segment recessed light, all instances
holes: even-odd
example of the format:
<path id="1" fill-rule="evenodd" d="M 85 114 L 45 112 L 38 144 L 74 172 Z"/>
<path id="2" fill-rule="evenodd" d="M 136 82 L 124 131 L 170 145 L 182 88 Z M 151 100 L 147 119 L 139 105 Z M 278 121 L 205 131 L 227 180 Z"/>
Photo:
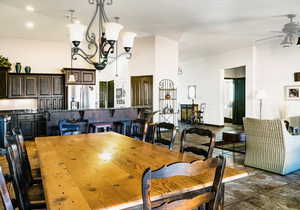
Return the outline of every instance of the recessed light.
<path id="1" fill-rule="evenodd" d="M 34 12 L 35 10 L 33 6 L 29 5 L 28 5 L 24 8 L 29 12 Z"/>
<path id="2" fill-rule="evenodd" d="M 34 23 L 32 22 L 26 22 L 25 25 L 28 29 L 30 29 L 34 28 Z"/>
<path id="3" fill-rule="evenodd" d="M 76 24 L 80 24 L 80 20 L 75 20 L 74 23 Z"/>

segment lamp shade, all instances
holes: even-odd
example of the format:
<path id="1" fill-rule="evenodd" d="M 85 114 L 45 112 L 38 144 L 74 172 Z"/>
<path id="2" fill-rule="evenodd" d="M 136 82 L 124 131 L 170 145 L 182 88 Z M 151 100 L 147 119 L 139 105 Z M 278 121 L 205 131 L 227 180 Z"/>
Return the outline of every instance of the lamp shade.
<path id="1" fill-rule="evenodd" d="M 85 26 L 81 24 L 76 23 L 74 24 L 70 24 L 68 25 L 70 37 L 70 41 L 72 42 L 74 41 L 78 41 L 80 42 L 84 39 L 84 35 L 86 30 L 86 26 Z"/>
<path id="2" fill-rule="evenodd" d="M 264 99 L 265 97 L 266 99 L 266 92 L 265 91 L 261 89 L 262 90 L 258 90 L 256 94 L 256 98 L 260 100 Z"/>
<path id="3" fill-rule="evenodd" d="M 130 32 L 125 32 L 123 35 L 122 40 L 122 44 L 124 48 L 132 48 L 134 44 L 134 40 L 137 35 L 136 33 Z"/>
<path id="4" fill-rule="evenodd" d="M 105 31 L 106 39 L 109 41 L 117 41 L 119 36 L 120 31 L 124 28 L 121 24 L 116 23 L 112 22 L 107 22 L 109 23 L 105 23 L 104 28 L 105 26 Z"/>

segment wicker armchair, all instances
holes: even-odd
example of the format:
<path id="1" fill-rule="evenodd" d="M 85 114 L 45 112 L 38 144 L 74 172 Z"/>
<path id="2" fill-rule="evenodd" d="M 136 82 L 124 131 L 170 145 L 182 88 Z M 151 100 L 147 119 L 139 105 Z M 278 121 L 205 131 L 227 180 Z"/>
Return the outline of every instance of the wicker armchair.
<path id="1" fill-rule="evenodd" d="M 245 165 L 269 171 L 283 175 L 287 174 L 300 169 L 300 136 L 294 136 L 290 135 L 286 129 L 283 121 L 279 120 L 261 120 L 248 118 L 244 118 L 244 122 L 245 132 L 247 136 L 247 148 L 245 161 Z"/>

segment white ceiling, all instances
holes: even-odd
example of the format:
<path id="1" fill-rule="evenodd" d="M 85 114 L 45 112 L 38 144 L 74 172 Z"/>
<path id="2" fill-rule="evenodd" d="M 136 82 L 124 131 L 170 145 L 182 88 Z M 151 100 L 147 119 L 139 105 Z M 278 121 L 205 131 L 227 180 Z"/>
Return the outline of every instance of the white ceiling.
<path id="1" fill-rule="evenodd" d="M 196 56 L 206 56 L 220 53 L 235 49 L 251 46 L 255 40 L 275 35 L 269 31 L 274 30 L 280 30 L 287 21 L 282 15 L 292 13 L 299 14 L 300 21 L 300 5 L 299 0 L 185 0 L 114 0 L 113 6 L 107 7 L 108 13 L 111 17 L 117 16 L 121 16 L 121 23 L 125 25 L 127 29 L 135 31 L 140 35 L 151 34 L 166 36 L 179 41 L 180 45 L 180 59 L 184 60 L 190 57 Z M 44 40 L 64 40 L 68 38 L 66 26 L 68 21 L 64 16 L 66 10 L 75 9 L 78 17 L 83 24 L 88 24 L 89 20 L 92 15 L 94 10 L 93 6 L 89 5 L 87 0 L 1 0 L 0 5 L 0 36 Z M 26 29 L 23 24 L 27 21 L 33 21 L 35 24 L 35 28 L 31 30 Z M 36 10 L 33 14 L 24 10 L 26 5 L 33 5 Z"/>

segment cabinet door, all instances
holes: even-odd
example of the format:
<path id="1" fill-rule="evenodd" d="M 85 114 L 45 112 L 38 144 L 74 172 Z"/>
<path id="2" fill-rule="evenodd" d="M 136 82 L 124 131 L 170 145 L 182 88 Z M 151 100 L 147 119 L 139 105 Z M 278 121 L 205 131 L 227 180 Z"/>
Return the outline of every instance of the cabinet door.
<path id="1" fill-rule="evenodd" d="M 27 114 L 29 115 L 19 115 L 18 118 L 18 127 L 21 129 L 25 140 L 32 140 L 35 136 L 36 126 L 35 122 L 34 115 L 30 114 L 31 115 Z"/>
<path id="2" fill-rule="evenodd" d="M 43 97 L 51 96 L 53 92 L 52 85 L 52 76 L 40 76 L 39 79 L 39 96 L 45 96 Z"/>
<path id="3" fill-rule="evenodd" d="M 35 119 L 36 121 L 36 136 L 39 137 L 46 136 L 47 134 L 47 126 L 46 119 L 43 114 L 37 114 Z"/>
<path id="4" fill-rule="evenodd" d="M 10 75 L 9 78 L 9 98 L 17 98 L 24 97 L 24 90 L 25 86 L 24 81 L 24 76 L 20 75 Z"/>
<path id="5" fill-rule="evenodd" d="M 52 109 L 53 108 L 55 110 L 65 109 L 64 108 L 64 101 L 63 97 L 55 97 L 52 99 L 53 103 L 52 101 L 53 105 Z"/>
<path id="6" fill-rule="evenodd" d="M 37 77 L 31 76 L 26 76 L 25 79 L 25 96 L 28 97 L 37 97 Z"/>
<path id="7" fill-rule="evenodd" d="M 0 71 L 0 98 L 7 98 L 8 94 L 7 96 L 7 83 L 8 83 L 7 81 L 8 75 L 7 71 L 1 70 Z"/>
<path id="8" fill-rule="evenodd" d="M 38 101 L 38 109 L 45 110 L 51 110 L 53 109 L 52 98 L 50 97 L 46 97 L 44 98 L 39 98 Z"/>
<path id="9" fill-rule="evenodd" d="M 53 81 L 52 79 L 53 85 L 53 94 L 54 96 L 59 95 L 64 95 L 64 80 L 63 76 L 53 76 Z"/>
<path id="10" fill-rule="evenodd" d="M 71 70 L 67 70 L 65 74 L 65 83 L 71 85 L 77 85 L 81 84 L 81 71 L 76 70 L 72 71 Z M 69 78 L 71 74 L 73 74 L 75 78 L 75 82 L 69 82 Z"/>
<path id="11" fill-rule="evenodd" d="M 82 71 L 81 74 L 81 84 L 87 84 L 94 85 L 95 83 L 96 72 L 91 70 L 89 71 Z"/>

